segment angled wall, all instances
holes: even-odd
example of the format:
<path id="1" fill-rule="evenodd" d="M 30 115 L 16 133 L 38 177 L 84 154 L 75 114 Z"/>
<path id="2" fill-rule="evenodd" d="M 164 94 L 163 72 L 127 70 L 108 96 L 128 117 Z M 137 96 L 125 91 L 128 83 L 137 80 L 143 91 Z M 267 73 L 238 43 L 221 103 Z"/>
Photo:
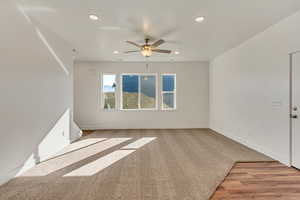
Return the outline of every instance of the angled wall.
<path id="1" fill-rule="evenodd" d="M 72 117 L 73 107 L 73 59 L 72 48 L 54 34 L 46 30 L 41 26 L 36 23 L 13 1 L 1 1 L 0 24 L 0 92 L 1 96 L 0 101 L 0 180 L 0 184 L 5 182 L 19 173 L 31 167 L 36 163 L 46 159 L 54 153 L 66 145 L 72 140 L 77 138 L 79 131 L 73 121 Z"/>
<path id="2" fill-rule="evenodd" d="M 300 49 L 300 12 L 299 12 L 283 20 L 235 48 L 226 52 L 213 60 L 210 65 L 210 127 L 218 132 L 247 145 L 272 157 L 286 164 L 289 164 L 289 58 L 289 53 Z"/>

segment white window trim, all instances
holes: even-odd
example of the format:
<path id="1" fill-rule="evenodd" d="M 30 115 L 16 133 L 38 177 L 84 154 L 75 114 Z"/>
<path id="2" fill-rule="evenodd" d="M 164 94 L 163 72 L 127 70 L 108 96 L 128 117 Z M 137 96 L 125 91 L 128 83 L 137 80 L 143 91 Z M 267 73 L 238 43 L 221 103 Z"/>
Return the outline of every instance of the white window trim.
<path id="1" fill-rule="evenodd" d="M 100 96 L 101 101 L 101 105 L 100 105 L 102 110 L 107 111 L 114 111 L 118 110 L 118 102 L 117 104 L 118 100 L 118 89 L 119 89 L 118 87 L 119 85 L 117 81 L 118 79 L 118 75 L 115 73 L 101 73 L 101 88 L 100 93 L 101 91 L 101 98 Z M 105 109 L 104 106 L 105 105 L 104 100 L 104 93 L 105 93 L 103 89 L 104 85 L 104 78 L 102 78 L 106 75 L 115 75 L 115 81 L 116 85 L 115 92 L 115 108 L 111 109 Z"/>
<path id="2" fill-rule="evenodd" d="M 120 110 L 123 111 L 154 111 L 158 110 L 158 74 L 156 73 L 121 73 L 120 76 L 120 84 L 119 82 L 120 88 Z M 135 75 L 139 77 L 138 80 L 138 109 L 124 109 L 123 106 L 123 76 L 127 76 L 125 75 Z M 143 76 L 155 76 L 155 93 L 156 97 L 155 102 L 155 108 L 141 108 L 140 103 L 140 96 L 141 92 L 140 77 Z"/>
<path id="3" fill-rule="evenodd" d="M 177 110 L 177 82 L 177 78 L 175 73 L 162 73 L 160 77 L 161 77 L 161 110 L 166 111 L 173 111 Z M 163 76 L 174 76 L 174 91 L 163 91 Z M 174 94 L 174 108 L 164 108 L 163 103 L 164 103 L 163 100 L 163 94 L 169 94 L 167 93 L 172 94 Z"/>

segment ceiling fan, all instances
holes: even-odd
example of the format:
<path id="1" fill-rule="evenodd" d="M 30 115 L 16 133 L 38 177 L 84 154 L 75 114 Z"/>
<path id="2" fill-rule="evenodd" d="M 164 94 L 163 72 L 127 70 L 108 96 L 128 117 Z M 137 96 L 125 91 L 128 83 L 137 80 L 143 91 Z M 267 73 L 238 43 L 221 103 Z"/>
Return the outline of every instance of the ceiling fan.
<path id="1" fill-rule="evenodd" d="M 142 55 L 146 57 L 150 57 L 152 54 L 152 52 L 163 53 L 171 54 L 169 53 L 173 52 L 171 50 L 167 50 L 157 49 L 157 47 L 161 45 L 166 42 L 165 41 L 161 39 L 157 41 L 152 44 L 149 44 L 149 40 L 151 39 L 146 38 L 145 40 L 145 44 L 141 45 L 131 41 L 126 41 L 126 42 L 135 46 L 139 48 L 139 50 L 131 51 L 127 51 L 123 53 L 130 53 L 141 52 Z"/>

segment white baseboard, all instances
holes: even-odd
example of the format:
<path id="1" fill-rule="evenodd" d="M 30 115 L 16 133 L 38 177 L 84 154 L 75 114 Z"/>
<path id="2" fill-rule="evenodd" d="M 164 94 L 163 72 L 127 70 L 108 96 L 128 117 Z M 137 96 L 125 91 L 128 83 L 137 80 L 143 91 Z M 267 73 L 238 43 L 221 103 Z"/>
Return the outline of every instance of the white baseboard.
<path id="1" fill-rule="evenodd" d="M 242 144 L 250 148 L 266 155 L 270 157 L 275 160 L 277 160 L 283 164 L 290 166 L 290 164 L 289 159 L 285 158 L 287 157 L 283 155 L 280 155 L 276 152 L 272 150 L 256 144 L 241 137 L 235 134 L 233 134 L 217 128 L 209 128 L 212 130 L 233 140 Z"/>

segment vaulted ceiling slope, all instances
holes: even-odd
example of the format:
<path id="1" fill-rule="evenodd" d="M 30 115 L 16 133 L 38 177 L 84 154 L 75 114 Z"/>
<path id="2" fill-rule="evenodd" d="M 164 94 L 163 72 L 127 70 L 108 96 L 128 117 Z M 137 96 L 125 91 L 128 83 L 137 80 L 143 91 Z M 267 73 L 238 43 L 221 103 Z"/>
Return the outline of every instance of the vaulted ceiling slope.
<path id="1" fill-rule="evenodd" d="M 142 42 L 146 36 L 153 40 L 164 38 L 167 42 L 160 47 L 180 52 L 180 54 L 161 55 L 159 54 L 151 56 L 150 61 L 201 61 L 208 60 L 239 44 L 282 19 L 294 13 L 300 9 L 300 0 L 292 0 L 277 1 L 273 0 L 253 0 L 249 1 L 233 0 L 151 0 L 84 0 L 20 0 L 19 2 L 28 14 L 42 25 L 56 33 L 75 47 L 78 53 L 77 60 L 112 61 L 118 60 L 131 61 L 141 61 L 146 60 L 139 53 L 133 54 L 123 54 L 122 51 L 136 50 L 124 42 L 128 40 Z M 97 14 L 101 20 L 93 21 L 88 18 L 89 14 Z M 198 16 L 205 16 L 205 21 L 197 24 L 194 19 Z M 117 50 L 120 54 L 113 54 Z"/>

